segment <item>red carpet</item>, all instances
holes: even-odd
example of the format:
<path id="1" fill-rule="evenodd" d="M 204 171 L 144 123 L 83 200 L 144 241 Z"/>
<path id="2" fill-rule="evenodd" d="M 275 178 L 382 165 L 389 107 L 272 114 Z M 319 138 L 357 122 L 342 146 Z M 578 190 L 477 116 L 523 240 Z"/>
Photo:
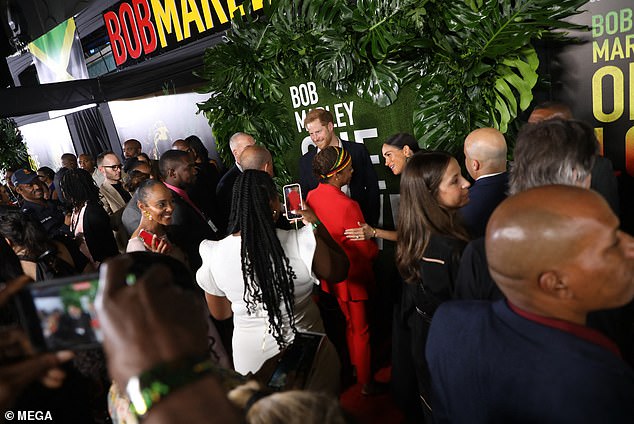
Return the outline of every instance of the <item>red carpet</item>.
<path id="1" fill-rule="evenodd" d="M 393 424 L 402 424 L 406 423 L 405 417 L 396 406 L 389 392 L 385 394 L 372 396 L 365 396 L 361 394 L 362 384 L 356 384 L 347 389 L 340 397 L 340 401 L 343 408 L 347 412 L 360 424 L 388 423 Z M 381 369 L 377 372 L 375 377 L 378 382 L 388 382 L 390 377 L 391 367 Z"/>

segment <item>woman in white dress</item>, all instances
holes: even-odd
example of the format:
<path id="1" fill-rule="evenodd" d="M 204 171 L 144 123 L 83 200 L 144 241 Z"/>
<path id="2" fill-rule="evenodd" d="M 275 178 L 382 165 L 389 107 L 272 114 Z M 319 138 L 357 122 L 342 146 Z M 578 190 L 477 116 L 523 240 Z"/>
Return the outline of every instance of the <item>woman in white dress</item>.
<path id="1" fill-rule="evenodd" d="M 310 210 L 299 211 L 307 225 L 300 229 L 287 231 L 275 228 L 275 224 L 282 214 L 280 201 L 273 180 L 265 171 L 246 170 L 237 180 L 234 187 L 230 225 L 232 234 L 220 241 L 204 240 L 200 246 L 200 253 L 204 263 L 197 273 L 197 282 L 205 292 L 210 312 L 217 319 L 227 319 L 233 314 L 234 325 L 233 344 L 234 369 L 243 374 L 258 371 L 264 362 L 275 355 L 293 340 L 295 331 L 324 332 L 323 322 L 311 295 L 314 284 L 319 284 L 319 278 L 334 282 L 343 280 L 347 274 L 348 266 L 347 257 Z M 338 380 L 339 365 L 336 353 L 330 344 L 331 357 L 320 372 L 332 372 L 331 381 Z"/>

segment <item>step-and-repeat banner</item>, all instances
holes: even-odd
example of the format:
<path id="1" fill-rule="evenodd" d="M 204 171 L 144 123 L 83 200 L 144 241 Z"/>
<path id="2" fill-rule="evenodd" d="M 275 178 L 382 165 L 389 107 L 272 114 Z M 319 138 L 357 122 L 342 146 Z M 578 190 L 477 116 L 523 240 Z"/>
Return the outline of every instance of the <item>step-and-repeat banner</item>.
<path id="1" fill-rule="evenodd" d="M 567 103 L 572 107 L 575 117 L 591 124 L 595 127 L 604 155 L 611 159 L 617 170 L 634 177 L 634 7 L 632 0 L 590 0 L 584 7 L 587 11 L 571 20 L 591 27 L 591 32 L 573 33 L 580 39 L 580 43 L 568 45 L 559 56 L 557 65 L 561 66 L 561 75 L 556 85 L 555 97 Z"/>

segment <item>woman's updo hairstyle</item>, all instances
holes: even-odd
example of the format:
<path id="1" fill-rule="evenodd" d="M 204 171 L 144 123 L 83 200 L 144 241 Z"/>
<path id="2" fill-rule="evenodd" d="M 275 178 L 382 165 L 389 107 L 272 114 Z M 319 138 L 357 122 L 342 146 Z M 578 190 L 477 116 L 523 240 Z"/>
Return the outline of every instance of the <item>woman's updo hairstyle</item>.
<path id="1" fill-rule="evenodd" d="M 327 182 L 329 178 L 333 176 L 342 170 L 351 163 L 351 157 L 349 153 L 342 148 L 333 146 L 329 146 L 317 153 L 313 160 L 313 173 L 318 180 L 322 183 Z"/>

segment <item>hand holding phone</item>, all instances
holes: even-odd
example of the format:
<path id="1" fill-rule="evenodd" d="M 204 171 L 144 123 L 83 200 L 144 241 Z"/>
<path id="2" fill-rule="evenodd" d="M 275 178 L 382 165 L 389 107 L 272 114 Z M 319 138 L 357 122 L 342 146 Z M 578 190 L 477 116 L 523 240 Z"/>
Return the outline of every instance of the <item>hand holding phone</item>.
<path id="1" fill-rule="evenodd" d="M 62 385 L 65 375 L 64 371 L 56 367 L 62 363 L 72 359 L 73 353 L 69 351 L 61 351 L 53 353 L 36 354 L 29 337 L 22 328 L 15 326 L 3 328 L 0 332 L 0 411 L 9 409 L 22 390 L 32 382 L 39 378 L 42 384 L 49 388 L 56 388 Z M 22 276 L 5 284 L 0 289 L 0 306 L 6 304 L 13 295 L 32 280 L 26 276 Z"/>
<path id="2" fill-rule="evenodd" d="M 144 229 L 140 229 L 139 235 L 149 250 L 156 253 L 161 253 L 165 254 L 169 252 L 171 246 L 167 240 L 163 238 L 159 237 L 152 233 Z"/>
<path id="3" fill-rule="evenodd" d="M 17 295 L 17 305 L 21 320 L 36 351 L 89 348 L 99 346 L 101 339 L 101 332 L 94 308 L 94 301 L 97 290 L 97 274 L 61 278 L 35 283 L 28 286 Z"/>
<path id="4" fill-rule="evenodd" d="M 299 184 L 291 184 L 283 186 L 284 200 L 284 205 L 287 219 L 290 221 L 298 220 L 302 218 L 302 215 L 297 213 L 292 213 L 295 211 L 302 210 L 302 201 L 301 188 Z"/>
<path id="5" fill-rule="evenodd" d="M 36 355 L 32 353 L 28 354 L 32 349 L 27 336 L 21 329 L 15 328 L 9 333 L 3 333 L 0 340 L 0 350 L 4 350 L 6 345 L 20 344 L 25 355 L 17 358 L 13 358 L 7 363 L 0 364 L 0 410 L 6 410 L 10 408 L 23 389 L 38 378 L 45 387 L 52 389 L 60 387 L 65 379 L 65 372 L 57 366 L 73 358 L 73 353 L 69 351 L 61 351 Z"/>

